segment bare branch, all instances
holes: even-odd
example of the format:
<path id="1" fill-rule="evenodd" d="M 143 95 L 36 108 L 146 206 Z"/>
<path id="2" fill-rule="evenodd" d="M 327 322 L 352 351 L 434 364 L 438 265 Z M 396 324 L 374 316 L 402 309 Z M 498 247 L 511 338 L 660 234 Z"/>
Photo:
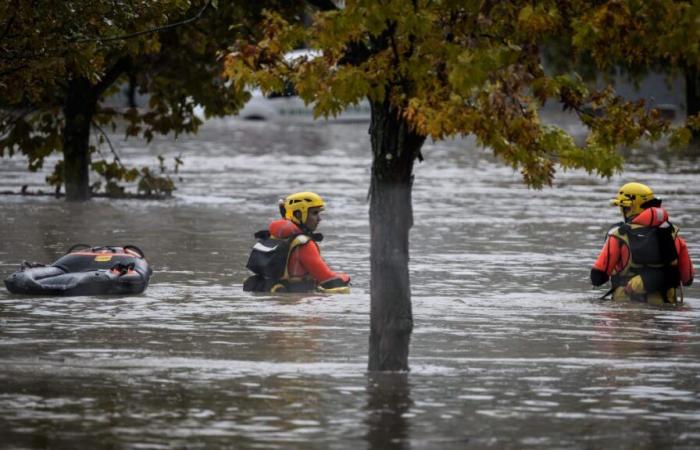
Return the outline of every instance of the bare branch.
<path id="1" fill-rule="evenodd" d="M 123 165 L 119 156 L 111 141 L 105 131 L 93 120 L 92 125 L 94 128 L 100 132 L 100 134 L 104 137 L 105 141 L 110 149 L 110 151 L 114 157 L 114 161 L 123 169 L 125 169 L 124 165 Z"/>
<path id="2" fill-rule="evenodd" d="M 83 38 L 71 41 L 72 42 L 80 43 L 89 42 L 107 42 L 119 40 L 124 40 L 148 34 L 156 33 L 174 28 L 191 23 L 199 19 L 207 8 L 211 5 L 212 0 L 208 0 L 206 4 L 192 17 L 178 22 L 150 29 L 128 34 L 109 37 Z"/>

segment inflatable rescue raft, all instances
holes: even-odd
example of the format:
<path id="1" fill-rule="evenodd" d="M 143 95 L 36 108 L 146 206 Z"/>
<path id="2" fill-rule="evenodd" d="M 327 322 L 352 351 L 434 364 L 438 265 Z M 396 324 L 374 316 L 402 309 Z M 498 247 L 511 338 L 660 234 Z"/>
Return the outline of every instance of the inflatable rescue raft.
<path id="1" fill-rule="evenodd" d="M 140 249 L 132 245 L 92 247 L 84 244 L 77 244 L 70 248 L 68 252 L 50 265 L 23 262 L 19 270 L 3 281 L 9 291 L 16 294 L 77 296 L 82 295 L 115 295 L 138 294 L 144 291 L 148 284 L 152 271 Z"/>

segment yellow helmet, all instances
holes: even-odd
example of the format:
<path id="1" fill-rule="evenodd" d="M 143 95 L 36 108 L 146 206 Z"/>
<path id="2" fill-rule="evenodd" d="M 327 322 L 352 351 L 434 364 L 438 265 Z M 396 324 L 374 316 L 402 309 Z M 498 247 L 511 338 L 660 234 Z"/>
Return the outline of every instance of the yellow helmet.
<path id="1" fill-rule="evenodd" d="M 641 183 L 633 182 L 624 185 L 620 188 L 617 197 L 611 200 L 611 204 L 620 207 L 623 213 L 626 218 L 635 216 L 639 214 L 645 209 L 650 206 L 656 206 L 660 205 L 660 200 L 656 199 L 651 188 Z"/>
<path id="2" fill-rule="evenodd" d="M 325 207 L 325 203 L 320 196 L 312 192 L 298 192 L 290 195 L 283 200 L 284 208 L 285 218 L 299 225 L 305 224 L 308 216 L 308 209 L 316 207 Z M 294 214 L 296 211 L 300 211 L 301 218 L 300 219 Z"/>

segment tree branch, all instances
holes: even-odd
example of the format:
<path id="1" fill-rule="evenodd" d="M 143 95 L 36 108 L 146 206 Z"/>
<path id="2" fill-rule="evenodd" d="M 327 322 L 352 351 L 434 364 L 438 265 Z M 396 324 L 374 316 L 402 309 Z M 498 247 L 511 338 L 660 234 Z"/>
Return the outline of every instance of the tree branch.
<path id="1" fill-rule="evenodd" d="M 18 7 L 18 2 L 17 0 L 14 2 L 13 15 L 8 21 L 5 27 L 5 28 L 0 36 L 0 41 L 1 41 L 6 37 L 10 30 L 14 21 L 16 18 Z"/>
<path id="2" fill-rule="evenodd" d="M 174 28 L 191 23 L 199 19 L 212 2 L 212 0 L 208 0 L 206 4 L 193 16 L 187 19 L 175 23 L 133 33 L 109 37 L 86 38 L 69 41 L 70 42 L 80 43 L 97 41 L 101 43 L 119 40 L 124 40 L 148 34 L 156 33 Z"/>
<path id="3" fill-rule="evenodd" d="M 387 26 L 387 30 L 389 33 L 389 40 L 394 58 L 394 63 L 398 68 L 400 60 L 396 43 L 395 39 L 396 23 L 395 21 L 388 21 L 386 22 Z"/>
<path id="4" fill-rule="evenodd" d="M 96 93 L 99 96 L 107 89 L 126 71 L 131 68 L 132 64 L 130 57 L 122 57 L 109 69 L 101 79 L 95 86 Z"/>
<path id="5" fill-rule="evenodd" d="M 125 169 L 124 165 L 123 165 L 119 156 L 111 141 L 105 131 L 94 121 L 92 121 L 92 126 L 97 130 L 98 130 L 105 140 L 106 144 L 107 143 L 111 153 L 113 154 L 114 160 L 122 169 Z"/>
<path id="6" fill-rule="evenodd" d="M 34 107 L 23 110 L 10 110 L 4 113 L 0 117 L 0 132 L 4 132 L 8 129 L 14 127 L 17 122 L 27 116 L 39 110 L 39 107 Z M 7 135 L 0 134 L 0 137 L 4 137 Z M 14 114 L 16 111 L 18 114 Z"/>
<path id="7" fill-rule="evenodd" d="M 30 66 L 27 64 L 23 64 L 18 66 L 6 69 L 7 70 L 0 71 L 0 78 L 20 71 Z"/>
<path id="8" fill-rule="evenodd" d="M 332 0 L 307 0 L 307 4 L 308 3 L 313 6 L 322 11 L 334 11 L 340 9 L 336 5 Z"/>

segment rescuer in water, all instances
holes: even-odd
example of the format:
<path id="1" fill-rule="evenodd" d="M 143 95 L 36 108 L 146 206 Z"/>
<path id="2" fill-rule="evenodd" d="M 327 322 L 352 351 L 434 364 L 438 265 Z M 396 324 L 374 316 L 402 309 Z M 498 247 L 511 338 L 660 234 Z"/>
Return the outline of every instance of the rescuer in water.
<path id="1" fill-rule="evenodd" d="M 650 304 L 675 303 L 679 302 L 677 290 L 680 290 L 682 303 L 682 288 L 678 289 L 681 285 L 691 286 L 694 276 L 694 270 L 685 241 L 680 237 L 678 228 L 669 222 L 669 216 L 666 210 L 661 207 L 661 200 L 655 197 L 651 189 L 644 184 L 633 182 L 622 186 L 611 204 L 619 207 L 625 220 L 610 229 L 603 247 L 591 271 L 591 281 L 594 286 L 599 286 L 611 280 L 611 288 L 605 296 L 612 294 L 613 300 L 624 300 L 645 301 Z"/>
<path id="2" fill-rule="evenodd" d="M 347 274 L 332 271 L 321 257 L 318 243 L 324 236 L 315 232 L 321 220 L 321 216 L 326 204 L 320 196 L 312 192 L 300 192 L 288 196 L 280 204 L 280 213 L 283 218 L 273 221 L 266 230 L 255 233 L 258 243 L 254 246 L 246 266 L 256 274 L 245 280 L 243 290 L 262 292 L 305 292 L 317 290 L 329 292 L 348 292 L 350 279 Z"/>

